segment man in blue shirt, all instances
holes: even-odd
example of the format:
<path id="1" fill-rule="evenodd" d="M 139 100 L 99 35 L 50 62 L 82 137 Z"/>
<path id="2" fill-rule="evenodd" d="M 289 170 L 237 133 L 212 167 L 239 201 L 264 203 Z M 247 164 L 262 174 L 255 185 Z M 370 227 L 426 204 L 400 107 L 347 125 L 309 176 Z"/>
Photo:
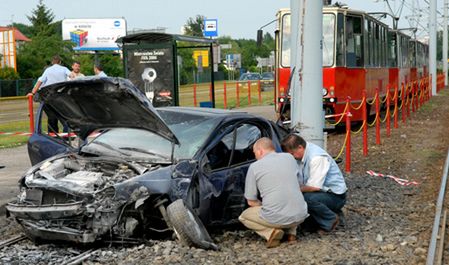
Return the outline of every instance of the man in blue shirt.
<path id="1" fill-rule="evenodd" d="M 298 162 L 300 170 L 298 176 L 301 190 L 307 203 L 311 221 L 319 226 L 320 229 L 328 232 L 333 231 L 339 222 L 339 215 L 346 202 L 346 195 L 347 187 L 343 176 L 338 166 L 330 155 L 325 150 L 314 144 L 306 141 L 301 137 L 295 134 L 291 134 L 282 140 L 281 144 L 283 151 L 287 152 L 293 155 Z"/>
<path id="2" fill-rule="evenodd" d="M 296 242 L 296 230 L 298 225 L 304 221 L 307 216 L 307 206 L 304 200 L 303 196 L 298 188 L 299 184 L 297 178 L 298 168 L 295 160 L 290 154 L 282 153 L 276 153 L 272 141 L 268 138 L 264 137 L 256 141 L 253 147 L 253 151 L 257 161 L 250 165 L 247 174 L 245 184 L 245 191 L 244 195 L 250 207 L 241 214 L 239 219 L 245 226 L 254 231 L 267 240 L 266 246 L 270 248 L 278 246 L 286 230 L 288 242 Z"/>
<path id="3" fill-rule="evenodd" d="M 65 67 L 60 65 L 62 59 L 58 55 L 54 55 L 52 59 L 52 65 L 46 69 L 33 88 L 31 94 L 33 95 L 41 88 L 55 83 L 67 81 L 71 76 L 71 71 Z M 48 119 L 48 132 L 58 133 L 59 129 L 58 128 L 58 120 L 51 110 L 47 109 L 45 111 L 47 115 Z"/>

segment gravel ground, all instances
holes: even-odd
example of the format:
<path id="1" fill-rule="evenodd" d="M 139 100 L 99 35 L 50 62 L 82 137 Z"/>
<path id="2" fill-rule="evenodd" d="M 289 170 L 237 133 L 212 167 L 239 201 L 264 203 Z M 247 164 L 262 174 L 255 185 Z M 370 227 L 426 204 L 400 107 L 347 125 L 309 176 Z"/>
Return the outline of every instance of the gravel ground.
<path id="1" fill-rule="evenodd" d="M 315 233 L 299 232 L 297 244 L 284 243 L 273 249 L 266 249 L 263 242 L 256 234 L 242 228 L 235 227 L 214 231 L 211 236 L 220 247 L 220 251 L 209 251 L 181 246 L 174 240 L 152 240 L 144 244 L 130 247 L 120 246 L 103 246 L 96 250 L 84 264 L 342 264 L 425 264 L 428 247 L 442 172 L 449 144 L 448 132 L 449 118 L 448 90 L 446 89 L 421 108 L 418 112 L 412 113 L 406 124 L 400 123 L 398 129 L 392 129 L 391 137 L 387 138 L 385 128 L 381 130 L 381 145 L 375 145 L 374 127 L 369 130 L 369 157 L 362 157 L 361 135 L 355 135 L 352 140 L 352 172 L 345 175 L 349 189 L 348 202 L 344 209 L 346 225 L 338 227 L 337 231 L 323 235 Z M 72 246 L 50 245 L 36 245 L 26 240 L 18 244 L 2 249 L 0 253 L 0 264 L 59 264 L 85 250 Z M 365 173 L 370 170 L 420 182 L 418 186 L 402 186 L 390 179 L 370 176 Z M 0 218 L 0 230 L 1 238 L 7 238 L 18 233 L 19 229 L 12 219 Z M 345 138 L 344 134 L 330 134 L 328 144 L 329 151 L 334 154 L 338 153 Z M 340 167 L 344 168 L 344 160 Z M 448 264 L 447 260 L 442 264 Z"/>

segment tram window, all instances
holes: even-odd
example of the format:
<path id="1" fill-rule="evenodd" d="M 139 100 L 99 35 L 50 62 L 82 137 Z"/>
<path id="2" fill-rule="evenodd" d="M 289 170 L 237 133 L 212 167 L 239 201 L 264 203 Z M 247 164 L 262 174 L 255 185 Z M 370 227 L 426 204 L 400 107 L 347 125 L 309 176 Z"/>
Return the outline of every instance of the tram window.
<path id="1" fill-rule="evenodd" d="M 362 25 L 362 21 L 361 17 L 357 17 L 347 16 L 346 19 L 346 67 L 363 67 L 363 44 Z"/>
<path id="2" fill-rule="evenodd" d="M 323 14 L 323 58 L 322 65 L 325 66 L 332 66 L 334 62 L 334 44 L 335 36 L 334 32 L 335 28 L 335 16 L 332 14 Z"/>
<path id="3" fill-rule="evenodd" d="M 397 36 L 395 32 L 388 32 L 388 46 L 387 44 L 388 50 L 388 66 L 391 67 L 397 67 Z"/>
<path id="4" fill-rule="evenodd" d="M 409 57 L 408 55 L 409 61 L 409 66 L 411 67 L 415 67 L 416 65 L 415 59 L 416 57 L 415 46 L 415 42 L 413 41 L 409 41 Z"/>
<path id="5" fill-rule="evenodd" d="M 344 47 L 344 39 L 345 41 L 344 33 L 344 18 L 343 14 L 339 13 L 337 16 L 337 33 L 336 37 L 337 41 L 336 46 L 336 65 L 339 66 L 344 66 L 344 60 L 345 56 Z"/>
<path id="6" fill-rule="evenodd" d="M 290 52 L 291 46 L 290 42 L 291 28 L 290 24 L 291 22 L 291 16 L 289 15 L 284 15 L 282 18 L 282 32 L 281 37 L 282 35 L 281 46 L 281 65 L 284 67 L 290 67 Z"/>
<path id="7" fill-rule="evenodd" d="M 408 38 L 407 38 L 403 36 L 401 38 L 401 49 L 402 67 L 407 67 L 411 66 L 409 64 L 408 57 L 409 53 L 408 42 Z"/>

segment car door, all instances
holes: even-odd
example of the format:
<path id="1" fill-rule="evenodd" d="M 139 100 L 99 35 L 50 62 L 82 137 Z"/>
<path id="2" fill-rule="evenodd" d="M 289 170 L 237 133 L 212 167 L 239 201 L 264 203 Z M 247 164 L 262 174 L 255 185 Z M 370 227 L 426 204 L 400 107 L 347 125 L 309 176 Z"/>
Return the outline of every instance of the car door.
<path id="1" fill-rule="evenodd" d="M 257 122 L 243 121 L 230 126 L 216 139 L 209 145 L 202 161 L 202 166 L 201 171 L 211 188 L 209 194 L 203 194 L 208 199 L 202 201 L 208 201 L 208 216 L 202 216 L 202 218 L 208 219 L 210 224 L 226 224 L 238 221 L 238 217 L 246 206 L 246 200 L 244 197 L 244 190 L 246 174 L 250 164 L 256 160 L 252 148 L 253 144 L 260 138 L 264 136 L 270 137 L 271 131 Z"/>

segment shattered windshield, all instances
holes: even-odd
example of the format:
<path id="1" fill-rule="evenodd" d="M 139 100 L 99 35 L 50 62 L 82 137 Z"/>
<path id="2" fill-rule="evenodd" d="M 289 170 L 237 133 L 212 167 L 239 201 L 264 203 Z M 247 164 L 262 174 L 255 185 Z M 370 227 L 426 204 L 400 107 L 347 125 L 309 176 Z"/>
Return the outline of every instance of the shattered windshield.
<path id="1" fill-rule="evenodd" d="M 128 128 L 114 128 L 103 133 L 83 148 L 83 152 L 94 153 L 91 151 L 96 150 L 98 155 L 98 150 L 97 146 L 103 147 L 107 145 L 109 150 L 114 149 L 119 153 L 124 153 L 128 154 L 132 157 L 147 158 L 153 161 L 169 161 L 171 157 L 172 143 L 164 138 L 147 130 Z M 218 122 L 218 120 L 207 117 L 195 115 L 191 115 L 180 112 L 164 111 L 158 111 L 168 126 L 178 138 L 180 145 L 176 145 L 174 155 L 175 159 L 190 159 L 204 143 L 212 130 Z"/>

